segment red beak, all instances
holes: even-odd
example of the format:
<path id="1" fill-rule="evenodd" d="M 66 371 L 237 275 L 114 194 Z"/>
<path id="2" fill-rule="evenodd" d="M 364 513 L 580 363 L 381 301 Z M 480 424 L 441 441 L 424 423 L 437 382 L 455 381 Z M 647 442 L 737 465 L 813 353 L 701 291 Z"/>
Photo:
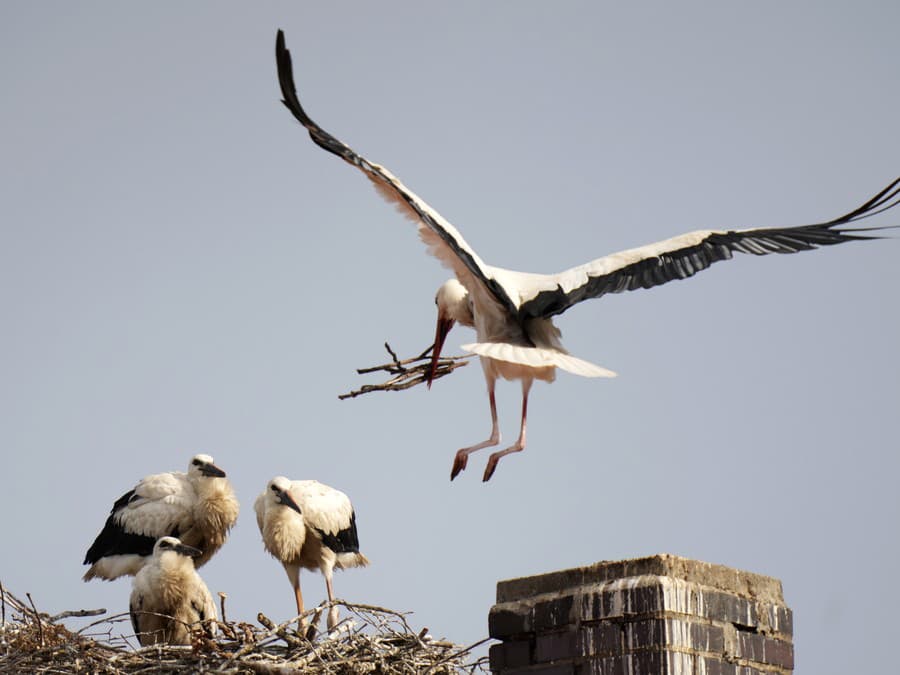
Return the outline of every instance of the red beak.
<path id="1" fill-rule="evenodd" d="M 431 364 L 426 381 L 429 390 L 436 372 L 437 365 L 444 342 L 447 335 L 455 323 L 453 319 L 448 318 L 439 313 L 437 324 L 434 344 L 432 350 L 432 355 Z"/>

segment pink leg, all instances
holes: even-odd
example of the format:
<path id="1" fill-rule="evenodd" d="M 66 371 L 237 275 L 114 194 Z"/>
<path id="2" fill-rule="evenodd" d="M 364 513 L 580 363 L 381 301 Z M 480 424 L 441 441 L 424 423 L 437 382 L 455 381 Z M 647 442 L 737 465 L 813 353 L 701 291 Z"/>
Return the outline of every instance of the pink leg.
<path id="1" fill-rule="evenodd" d="M 487 482 L 492 476 L 500 459 L 505 455 L 521 451 L 525 448 L 526 440 L 526 430 L 527 404 L 529 392 L 532 384 L 531 378 L 522 380 L 522 411 L 520 433 L 519 437 L 515 444 L 503 450 L 494 453 L 490 455 L 483 477 L 483 481 Z"/>
<path id="2" fill-rule="evenodd" d="M 495 379 L 491 378 L 488 381 L 488 390 L 492 423 L 492 429 L 490 437 L 486 440 L 473 446 L 461 449 L 456 453 L 451 473 L 451 481 L 463 470 L 466 468 L 468 455 L 483 448 L 497 445 L 500 441 L 500 435 L 497 416 L 495 398 Z"/>
<path id="3" fill-rule="evenodd" d="M 327 618 L 327 624 L 329 631 L 337 625 L 339 616 L 338 607 L 331 604 Z M 334 595 L 333 591 L 331 570 L 329 569 L 325 574 L 326 588 L 328 599 L 330 603 L 334 603 Z"/>

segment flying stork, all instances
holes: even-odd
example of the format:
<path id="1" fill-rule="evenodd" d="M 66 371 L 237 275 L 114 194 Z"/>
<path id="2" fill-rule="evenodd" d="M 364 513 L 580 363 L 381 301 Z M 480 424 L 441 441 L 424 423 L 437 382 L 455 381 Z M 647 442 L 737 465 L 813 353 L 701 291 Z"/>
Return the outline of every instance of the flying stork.
<path id="1" fill-rule="evenodd" d="M 480 357 L 487 384 L 492 424 L 489 439 L 456 452 L 451 472 L 451 480 L 466 467 L 468 457 L 473 451 L 500 444 L 494 391 L 497 378 L 522 381 L 522 407 L 519 437 L 513 445 L 490 455 L 482 480 L 490 480 L 501 457 L 525 448 L 528 393 L 534 380 L 554 381 L 556 368 L 587 377 L 613 377 L 616 373 L 569 355 L 560 342 L 561 334 L 551 318 L 588 298 L 654 286 L 689 277 L 719 261 L 731 259 L 735 252 L 753 254 L 792 253 L 855 240 L 880 238 L 860 233 L 884 228 L 849 228 L 843 227 L 897 205 L 900 200 L 900 177 L 850 213 L 821 223 L 789 227 L 764 227 L 741 230 L 700 230 L 602 257 L 556 274 L 523 273 L 486 265 L 463 238 L 461 233 L 384 167 L 371 162 L 317 125 L 302 108 L 295 89 L 290 52 L 286 49 L 283 31 L 277 31 L 276 58 L 283 103 L 308 132 L 314 143 L 361 170 L 373 183 L 378 193 L 418 225 L 418 233 L 428 250 L 456 275 L 437 291 L 438 320 L 432 358 L 430 385 L 445 337 L 455 322 L 475 329 L 478 341 L 461 347 Z"/>
<path id="2" fill-rule="evenodd" d="M 176 537 L 162 537 L 155 543 L 151 557 L 135 576 L 129 606 L 129 612 L 134 630 L 141 645 L 166 644 L 191 645 L 191 627 L 201 621 L 209 631 L 214 633 L 217 616 L 215 604 L 206 585 L 197 573 L 192 559 L 201 555 L 201 550 L 185 545 Z"/>
<path id="3" fill-rule="evenodd" d="M 199 454 L 190 459 L 187 473 L 174 471 L 146 476 L 132 489 L 116 500 L 102 530 L 86 553 L 84 564 L 91 565 L 83 578 L 86 582 L 96 577 L 112 580 L 124 575 L 135 575 L 151 555 L 157 538 L 167 536 L 180 537 L 182 544 L 201 550 L 194 563 L 197 568 L 206 563 L 222 546 L 237 518 L 239 506 L 232 487 L 224 472 L 209 455 Z"/>
<path id="4" fill-rule="evenodd" d="M 332 582 L 333 570 L 368 565 L 369 561 L 360 551 L 354 510 L 347 494 L 314 480 L 292 480 L 278 475 L 268 483 L 265 490 L 257 497 L 254 507 L 265 549 L 283 565 L 294 591 L 298 617 L 304 613 L 304 607 L 299 578 L 300 568 L 318 569 L 325 578 L 328 599 L 332 604 L 335 600 Z M 326 623 L 331 630 L 338 622 L 338 607 L 331 605 Z M 301 625 L 307 623 L 301 617 Z"/>

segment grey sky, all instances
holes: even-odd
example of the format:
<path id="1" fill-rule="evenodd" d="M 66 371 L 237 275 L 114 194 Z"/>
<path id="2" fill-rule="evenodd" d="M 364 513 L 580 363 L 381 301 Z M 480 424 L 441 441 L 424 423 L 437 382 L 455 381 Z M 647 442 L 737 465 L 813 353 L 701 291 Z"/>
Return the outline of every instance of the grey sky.
<path id="1" fill-rule="evenodd" d="M 798 673 L 871 672 L 892 657 L 900 503 L 897 486 L 900 385 L 897 241 L 852 244 L 794 256 L 740 257 L 684 282 L 584 303 L 557 320 L 571 353 L 619 372 L 617 380 L 585 380 L 562 373 L 554 385 L 535 384 L 529 412 L 529 448 L 502 461 L 490 485 L 480 482 L 486 456 L 476 455 L 453 485 L 448 481 L 453 452 L 488 435 L 489 415 L 480 367 L 470 366 L 426 389 L 339 402 L 336 395 L 361 384 L 353 369 L 382 362 L 384 339 L 406 356 L 422 350 L 433 338 L 434 292 L 448 273 L 424 253 L 413 227 L 384 204 L 360 174 L 315 146 L 279 102 L 273 52 L 276 28 L 285 29 L 301 97 L 313 119 L 370 159 L 386 166 L 458 227 L 488 264 L 546 273 L 697 228 L 800 224 L 841 215 L 900 174 L 897 2 L 845 3 L 517 3 L 4 3 L 0 8 L 0 311 L 0 446 L 3 450 L 1 581 L 48 611 L 94 607 L 126 611 L 130 582 L 81 583 L 81 560 L 115 499 L 145 473 L 185 468 L 192 453 L 211 453 L 232 478 L 244 509 L 230 541 L 201 573 L 213 591 L 227 591 L 230 617 L 289 619 L 294 601 L 283 569 L 262 550 L 251 502 L 273 475 L 318 479 L 346 491 L 356 504 L 362 549 L 374 565 L 335 576 L 336 593 L 345 599 L 414 611 L 413 623 L 464 643 L 484 637 L 497 579 L 665 551 L 780 577 L 795 615 Z M 504 439 L 515 439 L 520 387 L 502 382 L 497 391 Z M 325 597 L 320 575 L 301 576 L 308 603 Z M 474 334 L 457 328 L 447 340 L 451 354 Z M 900 210 L 872 223 L 900 224 Z"/>

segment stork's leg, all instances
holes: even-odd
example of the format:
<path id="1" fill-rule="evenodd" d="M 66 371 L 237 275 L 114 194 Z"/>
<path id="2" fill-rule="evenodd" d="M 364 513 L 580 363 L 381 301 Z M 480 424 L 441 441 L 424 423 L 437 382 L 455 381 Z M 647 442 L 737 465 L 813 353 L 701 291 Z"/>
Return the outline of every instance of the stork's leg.
<path id="1" fill-rule="evenodd" d="M 492 422 L 492 429 L 490 437 L 486 440 L 473 446 L 461 449 L 456 453 L 451 473 L 451 481 L 462 471 L 466 468 L 468 457 L 471 453 L 484 448 L 497 445 L 500 441 L 500 435 L 496 408 L 495 395 L 496 378 L 488 378 L 487 382 Z"/>
<path id="2" fill-rule="evenodd" d="M 522 407 L 521 424 L 519 437 L 515 444 L 503 450 L 494 453 L 490 455 L 484 474 L 483 481 L 488 481 L 492 476 L 500 459 L 504 456 L 508 454 L 521 451 L 525 448 L 526 436 L 527 401 L 532 382 L 530 377 L 522 380 Z"/>
<path id="3" fill-rule="evenodd" d="M 327 595 L 330 603 L 334 602 L 334 596 L 332 582 L 332 569 L 323 570 L 323 574 L 325 578 Z M 339 617 L 338 607 L 332 604 L 327 617 L 327 624 L 329 631 L 337 625 Z"/>
<path id="4" fill-rule="evenodd" d="M 297 616 L 303 614 L 304 610 L 304 606 L 301 588 L 300 589 L 299 582 L 294 588 L 297 610 Z"/>
<path id="5" fill-rule="evenodd" d="M 285 565 L 285 570 L 288 576 L 294 591 L 296 603 L 297 615 L 299 616 L 303 614 L 304 610 L 304 605 L 302 591 L 300 586 L 299 573 L 299 566 L 297 567 Z M 302 630 L 307 625 L 308 620 L 304 618 L 299 620 L 299 625 Z"/>

